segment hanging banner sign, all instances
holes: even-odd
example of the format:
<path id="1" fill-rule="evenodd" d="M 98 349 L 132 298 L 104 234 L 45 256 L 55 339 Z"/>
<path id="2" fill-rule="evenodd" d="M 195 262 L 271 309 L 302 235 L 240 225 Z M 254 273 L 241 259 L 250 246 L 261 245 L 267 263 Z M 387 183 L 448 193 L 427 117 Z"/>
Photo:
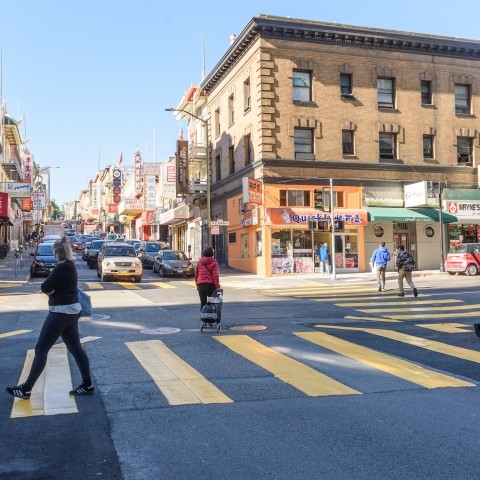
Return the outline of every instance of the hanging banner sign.
<path id="1" fill-rule="evenodd" d="M 177 143 L 176 166 L 177 167 L 176 186 L 176 196 L 189 194 L 188 187 L 189 176 L 188 173 L 188 141 L 178 140 Z"/>
<path id="2" fill-rule="evenodd" d="M 242 183 L 243 203 L 250 203 L 260 205 L 262 204 L 262 182 L 246 177 L 242 177 Z"/>
<path id="3" fill-rule="evenodd" d="M 12 197 L 17 198 L 25 198 L 30 197 L 31 189 L 30 183 L 18 182 L 8 182 L 4 183 L 5 188 L 4 191 Z"/>

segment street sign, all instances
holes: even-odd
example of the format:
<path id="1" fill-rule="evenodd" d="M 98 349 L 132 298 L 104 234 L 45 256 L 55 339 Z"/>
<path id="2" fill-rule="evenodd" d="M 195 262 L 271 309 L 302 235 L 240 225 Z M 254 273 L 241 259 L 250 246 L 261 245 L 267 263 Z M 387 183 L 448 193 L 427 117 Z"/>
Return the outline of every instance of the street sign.
<path id="1" fill-rule="evenodd" d="M 216 221 L 211 221 L 211 226 L 229 226 L 229 221 L 223 220 L 214 220 Z"/>

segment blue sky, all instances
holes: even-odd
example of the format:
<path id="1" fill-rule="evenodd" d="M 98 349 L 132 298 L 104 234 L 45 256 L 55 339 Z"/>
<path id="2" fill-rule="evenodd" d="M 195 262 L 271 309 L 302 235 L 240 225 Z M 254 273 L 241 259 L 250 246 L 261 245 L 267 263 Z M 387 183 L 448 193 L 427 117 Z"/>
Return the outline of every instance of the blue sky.
<path id="1" fill-rule="evenodd" d="M 59 203 L 75 200 L 99 169 L 117 163 L 122 150 L 124 164 L 133 164 L 133 151 L 140 148 L 145 161 L 154 161 L 154 137 L 156 146 L 156 161 L 163 161 L 173 154 L 180 124 L 165 108 L 176 106 L 192 82 L 199 84 L 202 71 L 202 27 L 205 35 L 205 58 L 207 74 L 228 49 L 230 33 L 239 34 L 252 17 L 261 13 L 332 22 L 475 39 L 480 39 L 477 15 L 472 13 L 472 1 L 423 0 L 395 2 L 364 0 L 325 1 L 243 0 L 239 2 L 185 0 L 177 3 L 166 0 L 83 0 L 0 0 L 0 43 L 3 53 L 3 95 L 10 115 L 16 118 L 26 115 L 21 130 L 29 140 L 28 147 L 40 166 L 60 166 L 51 173 L 52 197 Z"/>

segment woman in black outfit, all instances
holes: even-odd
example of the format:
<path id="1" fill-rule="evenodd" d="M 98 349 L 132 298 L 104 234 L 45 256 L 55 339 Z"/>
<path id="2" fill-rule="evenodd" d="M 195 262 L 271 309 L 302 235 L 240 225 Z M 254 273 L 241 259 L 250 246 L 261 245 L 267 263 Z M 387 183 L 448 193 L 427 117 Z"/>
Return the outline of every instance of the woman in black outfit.
<path id="1" fill-rule="evenodd" d="M 80 316 L 81 308 L 77 298 L 78 276 L 70 244 L 65 237 L 54 243 L 53 249 L 59 263 L 41 285 L 41 291 L 48 295 L 49 312 L 42 327 L 35 349 L 35 354 L 29 376 L 23 384 L 6 388 L 7 393 L 15 397 L 23 399 L 29 399 L 31 395 L 31 390 L 43 371 L 46 365 L 48 353 L 60 336 L 63 340 L 68 350 L 73 356 L 82 376 L 82 384 L 70 392 L 70 395 L 89 395 L 94 393 L 94 388 L 92 384 L 88 357 L 82 347 L 78 329 L 78 320 Z"/>

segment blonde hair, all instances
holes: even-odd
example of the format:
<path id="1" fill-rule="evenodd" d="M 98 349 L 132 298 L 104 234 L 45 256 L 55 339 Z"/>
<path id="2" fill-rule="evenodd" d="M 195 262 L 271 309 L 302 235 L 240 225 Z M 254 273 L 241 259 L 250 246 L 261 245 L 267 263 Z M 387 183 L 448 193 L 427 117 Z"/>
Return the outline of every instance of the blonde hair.
<path id="1" fill-rule="evenodd" d="M 53 246 L 55 256 L 57 257 L 59 261 L 69 260 L 72 261 L 74 260 L 73 252 L 72 251 L 71 246 L 65 236 L 61 240 L 56 240 Z"/>

